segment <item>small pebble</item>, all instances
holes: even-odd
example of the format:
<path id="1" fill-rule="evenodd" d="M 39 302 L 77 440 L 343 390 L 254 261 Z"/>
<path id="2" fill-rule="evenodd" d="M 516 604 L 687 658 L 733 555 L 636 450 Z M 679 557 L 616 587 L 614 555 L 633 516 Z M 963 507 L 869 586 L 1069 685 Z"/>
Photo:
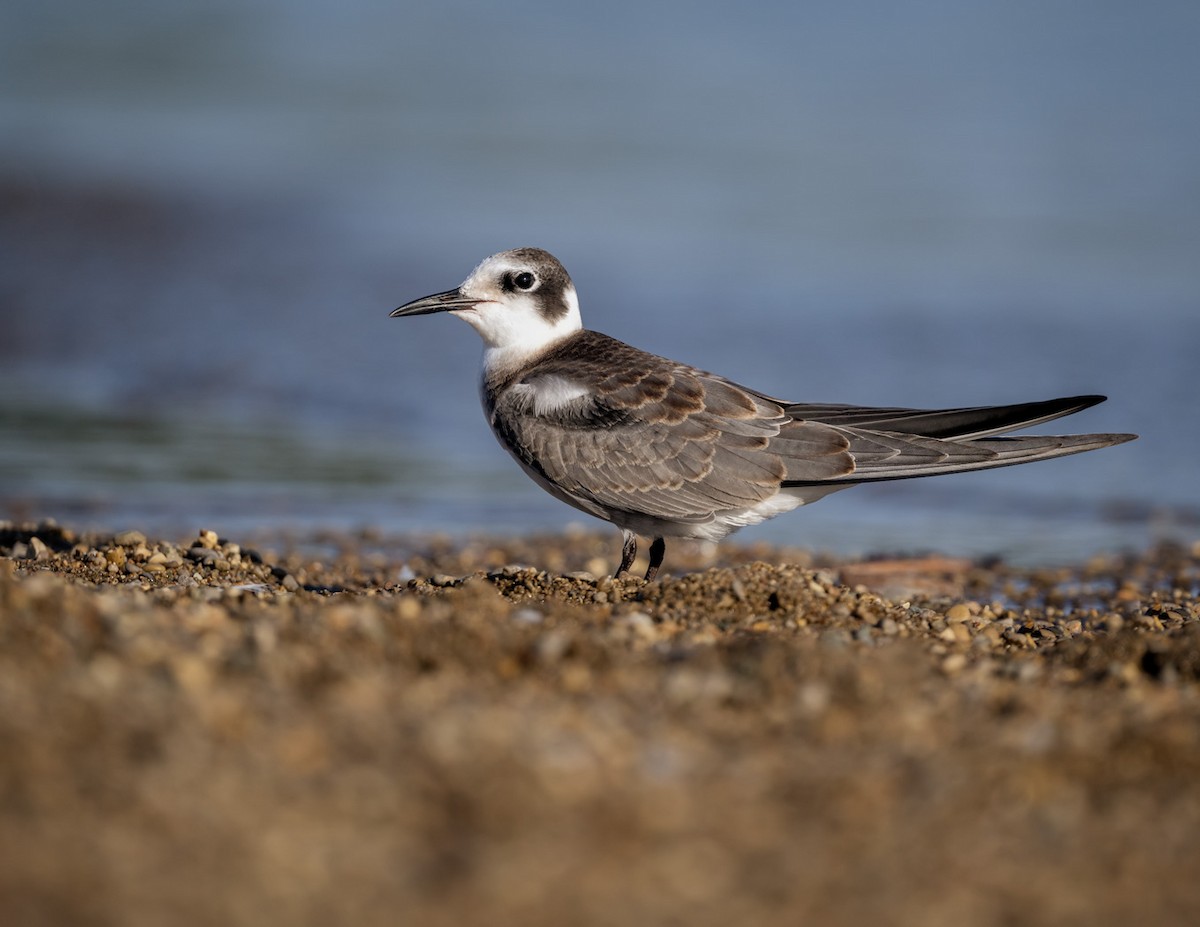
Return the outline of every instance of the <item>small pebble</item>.
<path id="1" fill-rule="evenodd" d="M 618 620 L 625 626 L 632 630 L 637 637 L 647 641 L 659 638 L 659 629 L 651 617 L 645 613 L 640 611 L 625 614 Z"/>
<path id="2" fill-rule="evenodd" d="M 544 615 L 538 610 L 531 608 L 521 608 L 513 612 L 512 616 L 513 620 L 519 623 L 530 624 L 541 624 L 544 620 Z"/>
<path id="3" fill-rule="evenodd" d="M 962 603 L 953 606 L 947 611 L 946 616 L 947 620 L 954 622 L 963 622 L 967 620 L 971 617 L 971 612 L 968 606 Z"/>
<path id="4" fill-rule="evenodd" d="M 544 664 L 551 664 L 556 663 L 565 655 L 571 644 L 571 636 L 564 630 L 553 630 L 541 637 L 536 646 L 537 653 L 539 661 Z"/>

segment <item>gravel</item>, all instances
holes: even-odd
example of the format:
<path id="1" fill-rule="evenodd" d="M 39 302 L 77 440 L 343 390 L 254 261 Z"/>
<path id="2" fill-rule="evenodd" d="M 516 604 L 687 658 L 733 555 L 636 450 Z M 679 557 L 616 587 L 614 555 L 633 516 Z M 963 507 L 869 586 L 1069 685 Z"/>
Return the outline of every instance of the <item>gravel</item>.
<path id="1" fill-rule="evenodd" d="M 618 924 L 1045 924 L 1192 923 L 1200 896 L 1200 546 L 1173 545 L 1040 570 L 940 558 L 850 563 L 763 545 L 673 546 L 671 574 L 652 584 L 608 577 L 615 550 L 608 535 L 455 540 L 322 534 L 268 546 L 205 532 L 174 542 L 132 531 L 93 537 L 44 523 L 0 526 L 0 922 L 16 924 Z"/>

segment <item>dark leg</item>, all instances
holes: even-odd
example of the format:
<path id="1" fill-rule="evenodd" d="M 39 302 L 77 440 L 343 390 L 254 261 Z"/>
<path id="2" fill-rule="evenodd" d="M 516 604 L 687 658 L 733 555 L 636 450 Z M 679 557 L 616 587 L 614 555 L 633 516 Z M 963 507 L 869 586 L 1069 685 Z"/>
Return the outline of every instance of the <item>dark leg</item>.
<path id="1" fill-rule="evenodd" d="M 637 553 L 637 539 L 633 532 L 623 529 L 622 534 L 623 538 L 622 557 L 620 564 L 613 578 L 619 578 L 631 568 Z"/>
<path id="2" fill-rule="evenodd" d="M 662 536 L 654 539 L 649 549 L 649 565 L 644 579 L 648 582 L 654 579 L 663 561 L 665 553 L 665 542 Z"/>

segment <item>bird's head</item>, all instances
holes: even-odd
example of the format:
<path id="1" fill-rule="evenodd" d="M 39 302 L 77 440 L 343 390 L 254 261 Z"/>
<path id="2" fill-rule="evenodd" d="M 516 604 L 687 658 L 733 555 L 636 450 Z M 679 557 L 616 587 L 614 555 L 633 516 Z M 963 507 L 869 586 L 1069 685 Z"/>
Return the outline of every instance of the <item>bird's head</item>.
<path id="1" fill-rule="evenodd" d="M 391 317 L 413 316 L 439 312 L 448 312 L 466 321 L 480 334 L 488 351 L 505 355 L 510 360 L 539 353 L 548 346 L 582 327 L 577 297 L 571 279 L 559 261 L 546 251 L 534 248 L 521 248 L 495 254 L 482 261 L 459 287 L 410 302 L 392 311 Z"/>

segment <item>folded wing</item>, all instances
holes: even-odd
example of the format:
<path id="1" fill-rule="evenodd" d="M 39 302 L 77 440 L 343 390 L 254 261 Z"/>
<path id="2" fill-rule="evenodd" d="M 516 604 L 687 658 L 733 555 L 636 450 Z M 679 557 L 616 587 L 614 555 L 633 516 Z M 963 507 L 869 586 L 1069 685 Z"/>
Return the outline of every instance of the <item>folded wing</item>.
<path id="1" fill-rule="evenodd" d="M 702 371 L 649 354 L 595 332 L 582 332 L 517 380 L 494 388 L 489 413 L 498 437 L 522 464 L 588 512 L 625 513 L 690 523 L 710 521 L 719 514 L 751 510 L 789 488 L 810 499 L 859 482 L 910 478 L 1012 465 L 1092 450 L 1130 440 L 1134 435 L 998 436 L 1006 432 L 1057 418 L 1101 402 L 1104 397 L 1084 396 L 1006 406 L 932 410 L 785 403 Z"/>

